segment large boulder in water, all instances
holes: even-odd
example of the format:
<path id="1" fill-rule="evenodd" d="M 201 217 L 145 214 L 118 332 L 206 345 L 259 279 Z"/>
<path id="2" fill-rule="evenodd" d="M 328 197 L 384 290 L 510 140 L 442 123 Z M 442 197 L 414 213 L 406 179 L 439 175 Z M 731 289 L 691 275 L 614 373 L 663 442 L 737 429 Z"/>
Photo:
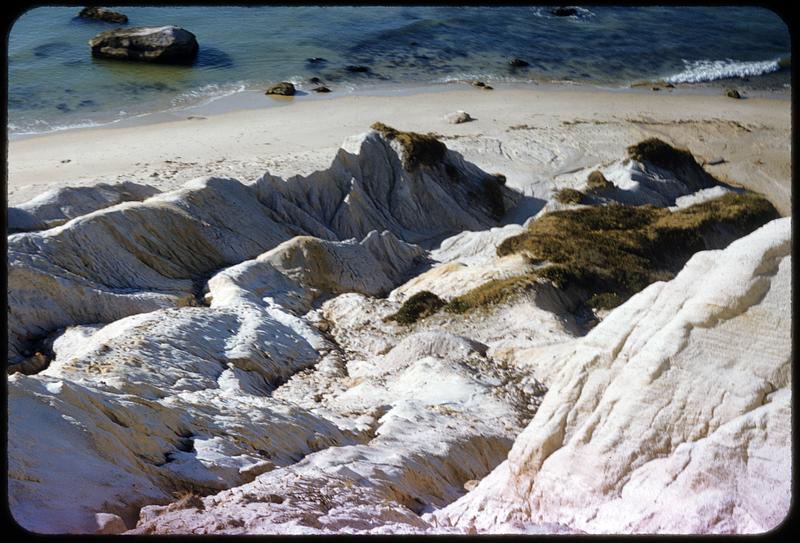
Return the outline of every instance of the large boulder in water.
<path id="1" fill-rule="evenodd" d="M 195 35 L 184 29 L 173 26 L 141 27 L 126 29 L 115 29 L 103 32 L 94 37 L 89 43 L 93 56 L 98 57 L 125 60 L 144 61 L 170 63 L 189 63 L 193 61 L 199 48 Z"/>
<path id="2" fill-rule="evenodd" d="M 99 20 L 112 23 L 124 24 L 128 22 L 128 17 L 121 13 L 113 11 L 103 7 L 90 6 L 92 7 L 86 7 L 79 12 L 78 17 L 84 19 L 88 19 Z"/>

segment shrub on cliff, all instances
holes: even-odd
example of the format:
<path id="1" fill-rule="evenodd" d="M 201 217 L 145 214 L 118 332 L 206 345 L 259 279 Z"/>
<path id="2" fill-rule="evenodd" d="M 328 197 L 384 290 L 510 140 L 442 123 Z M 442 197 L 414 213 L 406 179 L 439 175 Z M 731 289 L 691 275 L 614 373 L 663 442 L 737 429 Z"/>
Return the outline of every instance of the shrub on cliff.
<path id="1" fill-rule="evenodd" d="M 444 306 L 445 302 L 435 294 L 429 291 L 421 291 L 407 299 L 402 305 L 398 311 L 385 319 L 392 320 L 405 325 L 411 324 L 436 312 Z"/>

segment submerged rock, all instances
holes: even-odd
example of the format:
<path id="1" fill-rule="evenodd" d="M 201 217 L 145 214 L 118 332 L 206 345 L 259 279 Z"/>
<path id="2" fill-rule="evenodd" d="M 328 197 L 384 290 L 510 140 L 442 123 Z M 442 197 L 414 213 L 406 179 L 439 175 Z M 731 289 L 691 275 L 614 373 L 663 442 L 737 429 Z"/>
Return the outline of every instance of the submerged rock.
<path id="1" fill-rule="evenodd" d="M 311 88 L 313 92 L 322 93 L 327 93 L 331 92 L 331 88 L 330 90 L 327 86 L 318 86 L 318 87 Z"/>
<path id="2" fill-rule="evenodd" d="M 352 73 L 368 73 L 372 71 L 369 67 L 361 65 L 348 65 L 344 67 L 345 70 Z"/>
<path id="3" fill-rule="evenodd" d="M 527 61 L 517 58 L 515 58 L 510 61 L 509 60 L 509 65 L 516 68 L 521 67 L 527 67 L 530 65 Z"/>
<path id="4" fill-rule="evenodd" d="M 161 27 L 142 27 L 110 30 L 99 34 L 89 41 L 93 57 L 163 63 L 186 64 L 193 62 L 198 52 L 199 47 L 195 35 L 184 29 L 174 26 L 165 26 Z"/>
<path id="5" fill-rule="evenodd" d="M 578 14 L 577 8 L 573 7 L 557 7 L 550 10 L 551 15 L 559 17 L 565 17 L 574 16 Z"/>
<path id="6" fill-rule="evenodd" d="M 78 15 L 79 18 L 88 19 L 101 20 L 107 22 L 122 24 L 128 22 L 128 17 L 122 13 L 113 11 L 103 7 L 97 7 L 93 6 L 91 7 L 86 7 L 81 10 Z"/>
<path id="7" fill-rule="evenodd" d="M 277 95 L 290 96 L 294 95 L 296 91 L 294 85 L 289 82 L 281 82 L 269 87 L 264 93 L 268 95 L 272 94 Z"/>

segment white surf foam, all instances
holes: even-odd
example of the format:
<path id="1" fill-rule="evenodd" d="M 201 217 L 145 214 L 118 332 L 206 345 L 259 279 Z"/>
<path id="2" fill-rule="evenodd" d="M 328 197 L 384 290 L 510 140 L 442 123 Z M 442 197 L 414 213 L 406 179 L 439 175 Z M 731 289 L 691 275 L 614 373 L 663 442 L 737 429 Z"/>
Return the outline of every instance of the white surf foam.
<path id="1" fill-rule="evenodd" d="M 685 70 L 664 79 L 670 83 L 695 83 L 706 82 L 729 78 L 739 78 L 757 76 L 777 71 L 781 69 L 778 59 L 763 61 L 750 62 L 728 59 L 724 60 L 707 60 L 691 61 L 683 60 Z"/>

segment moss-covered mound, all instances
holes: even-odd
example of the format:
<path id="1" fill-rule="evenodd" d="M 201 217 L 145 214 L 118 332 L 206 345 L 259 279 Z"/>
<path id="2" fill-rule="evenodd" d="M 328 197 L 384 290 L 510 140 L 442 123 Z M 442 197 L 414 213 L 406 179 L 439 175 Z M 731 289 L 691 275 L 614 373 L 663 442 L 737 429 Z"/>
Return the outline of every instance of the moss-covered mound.
<path id="1" fill-rule="evenodd" d="M 447 150 L 446 146 L 433 135 L 399 131 L 380 122 L 376 122 L 371 127 L 389 140 L 397 140 L 402 146 L 405 152 L 404 167 L 409 170 L 413 169 L 421 165 L 425 165 L 432 166 L 441 162 L 444 157 Z"/>
<path id="2" fill-rule="evenodd" d="M 602 172 L 595 170 L 590 173 L 587 179 L 587 188 L 592 191 L 606 189 L 614 187 L 613 183 L 606 179 Z"/>
<path id="3" fill-rule="evenodd" d="M 530 274 L 501 279 L 497 279 L 489 281 L 451 300 L 443 309 L 451 313 L 463 313 L 482 306 L 504 303 L 533 286 L 536 281 L 536 277 Z"/>
<path id="4" fill-rule="evenodd" d="M 445 305 L 444 301 L 433 293 L 429 291 L 421 291 L 406 300 L 397 312 L 387 317 L 386 320 L 392 320 L 405 325 L 411 324 L 434 313 L 440 309 Z"/>
<path id="5" fill-rule="evenodd" d="M 564 204 L 579 204 L 583 201 L 584 197 L 584 193 L 578 190 L 569 188 L 564 188 L 555 193 L 554 197 L 557 202 Z"/>
<path id="6" fill-rule="evenodd" d="M 627 148 L 628 156 L 632 159 L 641 162 L 648 162 L 656 166 L 669 170 L 674 170 L 683 166 L 694 164 L 698 166 L 692 154 L 687 150 L 676 148 L 657 138 L 649 138 Z"/>
<path id="7" fill-rule="evenodd" d="M 777 211 L 765 198 L 752 193 L 729 193 L 722 197 L 674 212 L 651 206 L 626 206 L 618 204 L 552 212 L 533 222 L 525 233 L 507 239 L 496 249 L 499 256 L 522 252 L 528 255 L 533 263 L 546 264 L 531 273 L 551 281 L 559 288 L 575 286 L 585 290 L 590 297 L 588 301 L 598 307 L 618 304 L 654 281 L 669 279 L 680 270 L 693 253 L 718 246 L 721 239 L 729 241 L 747 234 L 778 216 Z"/>
<path id="8" fill-rule="evenodd" d="M 441 309 L 451 313 L 463 313 L 482 307 L 506 302 L 533 288 L 542 278 L 562 289 L 576 287 L 585 293 L 585 303 L 594 308 L 613 308 L 654 281 L 671 279 L 697 251 L 721 247 L 731 241 L 747 234 L 779 216 L 772 204 L 760 195 L 747 193 L 734 193 L 675 212 L 652 206 L 628 206 L 617 204 L 551 212 L 533 222 L 525 233 L 507 239 L 496 249 L 499 257 L 524 252 L 535 267 L 525 274 L 508 278 L 491 280 L 445 303 L 430 292 L 422 292 L 409 299 L 392 319 L 406 323 L 415 322 Z"/>

